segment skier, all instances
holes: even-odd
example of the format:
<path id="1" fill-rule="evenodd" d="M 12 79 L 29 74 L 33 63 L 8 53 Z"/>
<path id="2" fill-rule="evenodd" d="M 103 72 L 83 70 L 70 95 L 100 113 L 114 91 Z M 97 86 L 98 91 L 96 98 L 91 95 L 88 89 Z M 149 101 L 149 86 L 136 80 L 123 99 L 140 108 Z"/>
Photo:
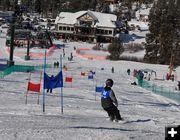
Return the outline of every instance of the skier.
<path id="1" fill-rule="evenodd" d="M 114 121 L 114 119 L 117 123 L 119 120 L 123 120 L 122 119 L 120 115 L 120 113 L 117 107 L 118 107 L 118 102 L 115 96 L 114 91 L 110 88 L 112 87 L 114 82 L 113 81 L 112 79 L 107 79 L 105 83 L 105 86 L 103 90 L 102 89 L 101 98 L 101 105 L 106 112 L 107 112 L 110 119 L 110 121 Z"/>

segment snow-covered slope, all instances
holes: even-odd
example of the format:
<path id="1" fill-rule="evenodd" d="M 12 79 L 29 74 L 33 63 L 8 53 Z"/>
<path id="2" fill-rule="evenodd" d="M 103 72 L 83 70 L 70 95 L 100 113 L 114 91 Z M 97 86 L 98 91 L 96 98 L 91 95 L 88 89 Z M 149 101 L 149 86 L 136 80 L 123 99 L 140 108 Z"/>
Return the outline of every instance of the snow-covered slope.
<path id="1" fill-rule="evenodd" d="M 64 77 L 69 76 L 73 76 L 72 89 L 71 84 L 65 83 L 65 87 L 63 88 L 64 98 L 64 113 L 61 115 L 61 110 L 60 89 L 55 89 L 52 94 L 48 93 L 46 95 L 46 109 L 44 114 L 42 111 L 42 95 L 40 95 L 40 104 L 37 106 L 37 94 L 29 92 L 27 106 L 25 103 L 25 95 L 29 74 L 16 72 L 0 80 L 0 140 L 23 140 L 27 139 L 32 140 L 131 140 L 163 140 L 165 136 L 165 126 L 172 125 L 176 125 L 180 124 L 179 115 L 180 117 L 180 105 L 176 102 L 136 86 L 131 86 L 132 78 L 127 75 L 125 71 L 129 68 L 132 69 L 150 68 L 156 71 L 158 77 L 162 77 L 168 71 L 168 66 L 158 65 L 154 65 L 139 63 L 124 61 L 115 61 L 115 62 L 107 60 L 100 61 L 94 60 L 85 60 L 75 56 L 73 47 L 92 47 L 93 44 L 70 42 L 66 44 L 65 52 L 66 54 L 63 63 L 67 66 L 68 70 L 63 72 Z M 119 103 L 118 109 L 119 108 L 121 115 L 125 120 L 120 123 L 116 123 L 107 121 L 107 113 L 101 108 L 100 99 L 100 95 L 98 92 L 95 101 L 95 85 L 101 86 L 107 78 L 111 78 L 115 81 L 113 88 Z M 33 58 L 28 62 L 18 60 L 24 57 L 18 57 L 19 59 L 14 58 L 16 64 L 26 64 L 30 65 L 43 64 L 43 58 Z M 56 61 L 59 61 L 59 55 L 62 54 L 62 49 L 56 49 L 52 55 L 47 58 L 47 63 L 52 64 Z M 90 70 L 96 71 L 95 80 L 88 80 L 87 76 L 83 77 L 79 74 Z M 46 70 L 48 74 L 55 74 L 60 70 L 57 68 L 51 68 Z M 38 81 L 40 74 L 35 71 L 32 75 L 32 81 Z M 73 61 L 69 62 L 67 59 L 70 55 L 73 51 Z M 0 63 L 5 63 L 1 61 L 5 54 L 4 55 L 0 54 Z M 113 66 L 115 70 L 115 73 L 111 73 L 111 69 Z M 1 49 L 1 52 L 5 49 Z"/>

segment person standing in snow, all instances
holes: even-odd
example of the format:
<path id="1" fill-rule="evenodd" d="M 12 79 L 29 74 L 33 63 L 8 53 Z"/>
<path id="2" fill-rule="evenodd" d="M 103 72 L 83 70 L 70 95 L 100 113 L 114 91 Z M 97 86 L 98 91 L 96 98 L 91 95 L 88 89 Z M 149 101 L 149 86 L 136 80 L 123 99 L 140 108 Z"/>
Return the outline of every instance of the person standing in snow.
<path id="1" fill-rule="evenodd" d="M 178 81 L 178 90 L 180 90 L 180 81 Z"/>
<path id="2" fill-rule="evenodd" d="M 47 94 L 50 90 L 50 93 L 52 93 L 52 89 L 47 89 Z M 55 75 L 51 75 L 51 78 L 55 77 L 53 76 Z"/>
<path id="3" fill-rule="evenodd" d="M 112 72 L 113 74 L 114 72 L 114 68 L 113 66 L 111 70 Z"/>
<path id="4" fill-rule="evenodd" d="M 148 76 L 147 80 L 150 81 L 151 77 L 151 74 L 148 74 Z"/>
<path id="5" fill-rule="evenodd" d="M 59 68 L 59 61 L 57 61 L 56 64 L 57 68 Z"/>
<path id="6" fill-rule="evenodd" d="M 131 73 L 130 69 L 127 69 L 127 74 L 130 75 L 130 71 Z"/>
<path id="7" fill-rule="evenodd" d="M 122 119 L 120 115 L 120 113 L 117 107 L 118 107 L 118 102 L 115 96 L 114 91 L 110 88 L 112 88 L 113 84 L 114 83 L 112 79 L 107 79 L 105 83 L 105 86 L 103 90 L 102 89 L 101 98 L 101 105 L 106 112 L 107 112 L 109 117 L 111 121 L 114 121 L 114 119 L 117 123 L 119 120 L 123 120 Z"/>

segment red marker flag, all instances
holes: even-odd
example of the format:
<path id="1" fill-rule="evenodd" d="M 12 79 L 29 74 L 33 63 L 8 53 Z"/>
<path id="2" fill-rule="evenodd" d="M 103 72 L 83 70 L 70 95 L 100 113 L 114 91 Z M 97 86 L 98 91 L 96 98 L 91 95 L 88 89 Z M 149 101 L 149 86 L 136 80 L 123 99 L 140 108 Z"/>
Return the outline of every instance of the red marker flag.
<path id="1" fill-rule="evenodd" d="M 85 76 L 85 72 L 81 72 L 81 76 Z"/>
<path id="2" fill-rule="evenodd" d="M 66 71 L 69 69 L 66 67 L 62 68 Z"/>
<path id="3" fill-rule="evenodd" d="M 65 82 L 72 82 L 72 77 L 66 77 L 65 80 Z"/>
<path id="4" fill-rule="evenodd" d="M 30 82 L 28 82 L 28 89 L 26 90 L 36 92 L 40 92 L 40 82 L 39 84 L 35 84 Z"/>
<path id="5" fill-rule="evenodd" d="M 37 104 L 39 104 L 40 88 L 41 90 L 40 86 L 41 88 L 41 81 L 42 71 L 40 75 L 40 80 L 38 84 L 33 84 L 35 83 L 30 82 L 31 78 L 31 74 L 30 72 L 29 79 L 27 87 L 26 96 L 25 94 L 26 98 L 25 102 L 27 105 L 27 101 L 28 91 L 38 92 L 38 99 Z"/>

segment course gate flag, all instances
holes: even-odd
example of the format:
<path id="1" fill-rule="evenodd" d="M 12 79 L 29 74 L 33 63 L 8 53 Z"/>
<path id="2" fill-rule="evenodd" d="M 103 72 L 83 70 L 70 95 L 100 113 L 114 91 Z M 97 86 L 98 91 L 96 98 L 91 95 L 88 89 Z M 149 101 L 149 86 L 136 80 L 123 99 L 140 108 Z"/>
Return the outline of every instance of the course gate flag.
<path id="1" fill-rule="evenodd" d="M 72 77 L 66 77 L 65 80 L 65 82 L 70 82 L 71 84 L 72 80 Z"/>
<path id="2" fill-rule="evenodd" d="M 53 89 L 59 87 L 63 87 L 63 78 L 62 71 L 61 71 L 54 77 L 49 77 L 45 72 L 44 75 L 44 89 Z"/>
<path id="3" fill-rule="evenodd" d="M 96 86 L 95 91 L 98 92 L 102 92 L 103 88 L 104 87 L 100 87 Z"/>
<path id="4" fill-rule="evenodd" d="M 39 92 L 40 92 L 40 82 L 39 84 L 35 84 L 29 81 L 28 84 L 28 91 Z"/>

